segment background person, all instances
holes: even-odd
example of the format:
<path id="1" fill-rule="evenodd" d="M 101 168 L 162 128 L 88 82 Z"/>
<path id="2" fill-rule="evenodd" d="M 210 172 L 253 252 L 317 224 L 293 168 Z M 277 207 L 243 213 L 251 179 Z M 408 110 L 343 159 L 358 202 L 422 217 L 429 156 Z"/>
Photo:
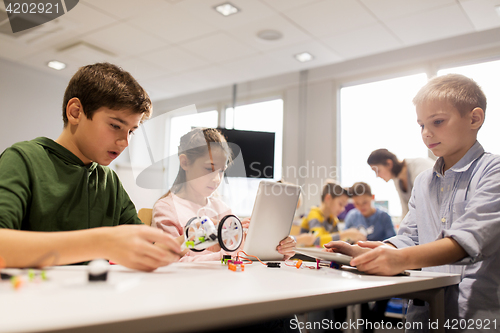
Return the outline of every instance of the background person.
<path id="1" fill-rule="evenodd" d="M 345 228 L 356 228 L 366 234 L 367 240 L 372 241 L 382 241 L 396 235 L 392 220 L 389 214 L 375 207 L 373 203 L 375 197 L 372 193 L 369 185 L 363 182 L 356 182 L 349 190 L 355 209 L 350 210 L 345 219 Z M 385 313 L 389 299 L 376 301 L 375 304 L 363 303 L 361 307 L 362 314 L 362 318 L 371 323 L 386 321 Z M 365 327 L 364 332 L 373 332 L 373 326 Z"/>
<path id="2" fill-rule="evenodd" d="M 351 242 L 356 242 L 362 240 L 366 240 L 366 236 L 357 229 L 353 228 L 341 231 L 338 228 L 339 221 L 337 217 L 344 209 L 348 202 L 349 196 L 349 192 L 338 184 L 333 182 L 328 182 L 323 186 L 321 198 L 321 204 L 316 207 L 312 207 L 306 217 L 302 220 L 301 227 L 301 234 L 297 236 L 297 244 L 304 246 L 321 246 L 333 240 L 347 240 Z"/>
<path id="3" fill-rule="evenodd" d="M 388 182 L 392 179 L 396 188 L 400 199 L 402 210 L 401 220 L 405 217 L 408 212 L 408 204 L 416 177 L 423 171 L 432 168 L 434 161 L 429 158 L 420 158 L 404 159 L 402 162 L 397 159 L 396 155 L 384 148 L 373 151 L 368 157 L 367 162 L 378 177 Z"/>

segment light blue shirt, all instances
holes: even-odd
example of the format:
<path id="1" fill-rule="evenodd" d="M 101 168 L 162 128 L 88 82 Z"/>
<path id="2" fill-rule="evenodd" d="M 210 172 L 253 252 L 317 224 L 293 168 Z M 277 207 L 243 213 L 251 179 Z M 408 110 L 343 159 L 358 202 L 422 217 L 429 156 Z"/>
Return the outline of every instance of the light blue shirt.
<path id="1" fill-rule="evenodd" d="M 438 158 L 433 169 L 426 170 L 417 177 L 409 203 L 409 212 L 401 224 L 397 236 L 387 240 L 399 248 L 428 243 L 446 237 L 452 237 L 468 253 L 468 257 L 452 265 L 423 268 L 424 271 L 455 273 L 461 274 L 461 281 L 458 286 L 448 287 L 445 294 L 445 314 L 447 319 L 459 318 L 466 319 L 496 320 L 496 330 L 491 328 L 485 332 L 499 331 L 500 323 L 500 156 L 484 152 L 483 147 L 476 141 L 463 158 L 443 174 L 443 158 Z M 408 314 L 408 319 L 428 320 L 421 317 L 425 311 L 424 307 L 412 306 Z M 481 331 L 474 326 L 474 332 Z"/>
<path id="2" fill-rule="evenodd" d="M 385 212 L 377 208 L 376 209 L 375 213 L 368 217 L 363 216 L 358 209 L 354 209 L 350 210 L 346 216 L 345 221 L 345 230 L 352 227 L 360 229 L 362 226 L 367 232 L 367 240 L 372 241 L 381 241 L 396 235 L 392 221 L 390 216 Z"/>

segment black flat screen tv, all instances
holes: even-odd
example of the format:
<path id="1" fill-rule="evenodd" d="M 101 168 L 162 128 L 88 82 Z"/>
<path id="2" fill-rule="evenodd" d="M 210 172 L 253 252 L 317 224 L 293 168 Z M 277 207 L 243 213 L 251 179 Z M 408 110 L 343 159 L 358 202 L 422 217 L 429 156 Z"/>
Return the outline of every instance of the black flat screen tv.
<path id="1" fill-rule="evenodd" d="M 239 153 L 243 159 L 244 168 L 234 166 L 234 167 L 229 166 L 225 173 L 227 177 L 272 178 L 274 177 L 275 133 L 266 132 L 248 131 L 218 128 L 226 138 L 233 152 L 233 158 L 238 158 Z"/>

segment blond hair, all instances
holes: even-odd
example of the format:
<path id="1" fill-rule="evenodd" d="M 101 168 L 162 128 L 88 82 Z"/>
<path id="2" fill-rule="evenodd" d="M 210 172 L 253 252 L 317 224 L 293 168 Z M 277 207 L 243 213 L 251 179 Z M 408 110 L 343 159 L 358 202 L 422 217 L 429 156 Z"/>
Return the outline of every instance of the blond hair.
<path id="1" fill-rule="evenodd" d="M 429 102 L 441 102 L 448 103 L 459 111 L 462 117 L 475 108 L 481 108 L 485 113 L 487 104 L 485 95 L 481 88 L 474 80 L 459 74 L 447 74 L 447 75 L 435 77 L 428 81 L 427 84 L 422 87 L 413 99 L 414 106 L 420 106 Z"/>

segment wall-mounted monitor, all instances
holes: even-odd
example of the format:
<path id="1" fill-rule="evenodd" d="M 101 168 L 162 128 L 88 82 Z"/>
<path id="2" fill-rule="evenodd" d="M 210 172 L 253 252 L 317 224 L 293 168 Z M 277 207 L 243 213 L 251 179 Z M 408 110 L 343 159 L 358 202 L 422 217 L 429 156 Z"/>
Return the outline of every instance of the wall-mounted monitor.
<path id="1" fill-rule="evenodd" d="M 240 167 L 229 167 L 226 172 L 227 177 L 273 178 L 274 178 L 275 133 L 267 132 L 248 131 L 218 128 L 226 138 L 233 152 L 233 157 L 237 159 L 240 153 L 244 164 L 244 169 Z"/>

